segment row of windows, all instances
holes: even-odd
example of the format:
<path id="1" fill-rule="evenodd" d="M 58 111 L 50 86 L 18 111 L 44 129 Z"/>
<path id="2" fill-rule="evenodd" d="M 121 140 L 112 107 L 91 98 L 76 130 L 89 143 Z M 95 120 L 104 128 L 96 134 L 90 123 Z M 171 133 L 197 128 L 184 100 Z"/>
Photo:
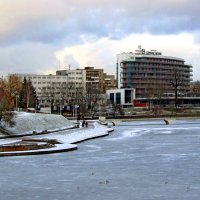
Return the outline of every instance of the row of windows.
<path id="1" fill-rule="evenodd" d="M 142 70 L 140 69 L 145 70 L 172 70 L 176 69 L 179 70 L 183 71 L 181 70 L 189 71 L 190 69 L 189 67 L 182 65 L 183 66 L 171 65 L 159 65 L 161 64 L 156 65 L 148 64 L 149 65 L 143 64 L 144 65 L 140 64 L 141 65 L 135 64 L 125 64 L 123 66 L 125 71 L 126 70 Z"/>
<path id="2" fill-rule="evenodd" d="M 67 76 L 61 76 L 63 77 L 55 76 L 40 76 L 42 77 L 38 76 L 34 76 L 32 77 L 26 77 L 29 79 L 67 79 Z"/>
<path id="3" fill-rule="evenodd" d="M 74 79 L 78 80 L 82 80 L 82 77 L 69 77 L 69 80 L 74 80 Z"/>
<path id="4" fill-rule="evenodd" d="M 51 87 L 51 89 L 56 89 L 57 88 L 58 89 L 67 88 L 67 85 L 63 85 L 63 87 Z M 74 84 L 77 88 L 77 86 L 82 87 L 82 83 L 76 83 Z M 36 87 L 39 89 L 45 89 L 50 87 Z M 54 84 L 54 86 L 55 86 L 55 85 Z M 69 86 L 68 85 L 68 87 L 69 87 Z"/>
<path id="5" fill-rule="evenodd" d="M 65 82 L 33 82 L 33 84 L 40 84 L 38 85 L 42 84 L 46 84 L 49 85 L 47 84 L 51 85 L 50 84 L 54 85 L 58 85 L 62 84 L 63 85 L 67 85 L 67 83 Z M 81 84 L 83 83 L 81 82 L 74 82 L 74 85 Z"/>
<path id="6" fill-rule="evenodd" d="M 49 89 L 47 90 L 52 90 L 59 89 L 57 90 L 65 89 L 67 88 L 55 87 L 50 87 L 52 88 L 44 87 L 38 87 L 39 90 L 43 89 L 44 90 Z"/>
<path id="7" fill-rule="evenodd" d="M 33 82 L 33 84 L 53 84 L 51 85 L 59 84 L 57 85 L 64 84 L 65 86 L 66 82 Z"/>
<path id="8" fill-rule="evenodd" d="M 68 74 L 82 74 L 82 72 L 68 72 Z"/>
<path id="9" fill-rule="evenodd" d="M 155 73 L 157 74 L 151 73 L 137 73 L 133 74 L 120 74 L 120 77 L 123 78 L 128 78 L 132 79 L 137 78 L 149 77 L 153 79 L 155 78 L 164 77 L 169 78 L 174 77 L 174 74 L 164 73 Z M 177 77 L 182 78 L 188 78 L 191 77 L 187 75 L 189 74 L 181 74 Z"/>
<path id="10" fill-rule="evenodd" d="M 185 62 L 182 61 L 170 59 L 166 59 L 158 58 L 153 59 L 149 58 L 136 58 L 136 61 L 153 62 L 164 62 L 171 63 L 182 64 Z"/>

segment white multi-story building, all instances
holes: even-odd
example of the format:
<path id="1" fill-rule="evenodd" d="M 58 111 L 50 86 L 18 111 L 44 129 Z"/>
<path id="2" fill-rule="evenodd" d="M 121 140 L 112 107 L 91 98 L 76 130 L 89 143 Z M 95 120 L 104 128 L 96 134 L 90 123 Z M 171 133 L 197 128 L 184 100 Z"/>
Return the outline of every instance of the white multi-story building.
<path id="1" fill-rule="evenodd" d="M 75 70 L 62 70 L 56 71 L 56 75 L 49 74 L 49 75 L 26 74 L 14 74 L 20 77 L 23 82 L 24 77 L 25 79 L 31 81 L 34 88 L 35 88 L 36 92 L 39 102 L 40 106 L 46 106 L 51 103 L 55 105 L 59 104 L 62 100 L 62 104 L 67 104 L 67 103 L 70 99 L 71 98 L 75 98 L 78 94 L 78 92 L 82 92 L 85 91 L 86 85 L 86 71 L 82 69 L 79 69 Z"/>
<path id="2" fill-rule="evenodd" d="M 135 88 L 136 92 L 136 98 L 144 98 L 155 97 L 159 96 L 163 93 L 171 93 L 175 92 L 173 85 L 178 80 L 182 83 L 179 88 L 179 92 L 184 93 L 188 92 L 192 74 L 191 75 L 192 70 L 192 66 L 185 63 L 184 59 L 170 56 L 163 56 L 162 53 L 155 50 L 147 51 L 139 46 L 138 50 L 134 53 L 131 52 L 127 53 L 122 53 L 117 55 L 117 64 L 116 68 L 117 84 L 117 88 Z"/>
<path id="3" fill-rule="evenodd" d="M 52 99 L 53 97 L 55 102 L 57 101 L 58 102 L 62 97 L 62 95 L 65 95 L 67 91 L 66 90 L 68 82 L 68 77 L 66 76 L 59 76 L 50 74 L 48 75 L 27 74 L 14 74 L 21 78 L 22 82 L 25 77 L 27 81 L 29 80 L 31 81 L 34 88 L 35 88 L 36 92 L 39 102 L 40 105 L 43 106 L 48 105 Z"/>
<path id="4" fill-rule="evenodd" d="M 123 75 L 121 75 L 123 71 L 122 66 L 123 59 L 124 60 L 129 60 L 133 59 L 133 52 L 128 52 L 130 53 L 122 53 L 117 55 L 117 59 L 116 70 L 116 78 L 117 88 L 122 88 L 123 86 L 122 82 L 121 81 L 121 76 Z"/>
<path id="5" fill-rule="evenodd" d="M 60 70 L 56 71 L 56 75 L 59 76 L 67 76 L 68 78 L 68 88 L 70 88 L 71 92 L 75 94 L 76 92 L 82 90 L 80 91 L 85 91 L 86 89 L 86 71 L 83 69 L 78 69 L 74 70 Z"/>

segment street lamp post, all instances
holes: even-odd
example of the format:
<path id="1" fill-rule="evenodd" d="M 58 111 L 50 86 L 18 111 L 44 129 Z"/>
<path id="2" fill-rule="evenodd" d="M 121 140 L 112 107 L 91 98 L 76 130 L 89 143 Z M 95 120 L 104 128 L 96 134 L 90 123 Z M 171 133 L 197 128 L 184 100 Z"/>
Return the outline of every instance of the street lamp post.
<path id="1" fill-rule="evenodd" d="M 18 101 L 19 95 L 16 95 L 16 111 L 18 111 Z"/>
<path id="2" fill-rule="evenodd" d="M 36 99 L 35 102 L 35 114 L 37 111 L 38 103 L 38 99 Z"/>
<path id="3" fill-rule="evenodd" d="M 48 95 L 49 105 L 50 110 L 50 114 L 52 114 L 52 99 L 51 95 Z"/>

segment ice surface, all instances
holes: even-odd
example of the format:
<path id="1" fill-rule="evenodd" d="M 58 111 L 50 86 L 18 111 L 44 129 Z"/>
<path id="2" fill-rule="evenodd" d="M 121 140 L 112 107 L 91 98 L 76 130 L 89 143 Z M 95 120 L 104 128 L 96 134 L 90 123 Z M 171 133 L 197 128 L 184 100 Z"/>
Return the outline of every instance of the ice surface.
<path id="1" fill-rule="evenodd" d="M 66 199 L 81 200 L 183 200 L 199 200 L 200 194 L 200 166 L 200 125 L 197 129 L 197 124 L 185 123 L 180 122 L 173 125 L 166 126 L 165 124 L 158 124 L 155 120 L 155 125 L 137 127 L 132 125 L 130 121 L 127 128 L 123 126 L 114 126 L 115 131 L 107 137 L 96 140 L 93 140 L 79 144 L 79 150 L 68 153 L 56 154 L 41 156 L 1 157 L 0 167 L 1 169 L 1 186 L 0 195 L 2 199 L 17 200 L 42 200 L 51 199 L 62 200 Z M 107 140 L 110 138 L 123 137 L 124 131 L 131 131 L 138 128 L 137 137 L 130 137 L 119 140 Z M 86 135 L 90 129 L 83 128 L 78 134 Z M 146 134 L 141 134 L 145 129 L 151 131 Z M 92 132 L 98 132 L 98 125 Z M 168 130 L 171 134 L 165 134 Z M 90 151 L 97 149 L 98 146 L 98 151 Z"/>

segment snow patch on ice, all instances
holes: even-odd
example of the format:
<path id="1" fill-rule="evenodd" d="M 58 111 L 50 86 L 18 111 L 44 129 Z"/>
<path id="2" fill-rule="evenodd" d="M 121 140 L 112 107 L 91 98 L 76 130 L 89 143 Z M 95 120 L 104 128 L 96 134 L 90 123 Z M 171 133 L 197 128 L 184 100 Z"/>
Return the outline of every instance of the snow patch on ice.
<path id="1" fill-rule="evenodd" d="M 121 132 L 123 133 L 118 134 L 118 136 L 113 138 L 108 138 L 107 140 L 115 141 L 116 140 L 122 140 L 135 137 L 139 137 L 150 133 L 155 135 L 159 134 L 168 135 L 166 134 L 171 134 L 175 133 L 176 130 L 189 130 L 192 128 L 188 127 L 183 127 L 185 126 L 178 127 L 174 127 L 165 126 L 161 127 L 143 127 L 139 128 L 139 127 L 134 128 Z M 193 127 L 193 129 L 200 129 L 200 127 Z"/>
<path id="2" fill-rule="evenodd" d="M 167 134 L 165 135 L 170 134 L 174 133 L 170 130 L 166 131 L 164 131 L 157 133 L 153 133 L 156 134 Z"/>
<path id="3" fill-rule="evenodd" d="M 110 153 L 114 154 L 122 154 L 124 152 L 118 151 L 114 151 Z"/>
<path id="4" fill-rule="evenodd" d="M 127 139 L 129 138 L 143 136 L 141 135 L 147 134 L 151 131 L 150 130 L 144 129 L 145 130 L 139 129 L 135 129 L 133 130 L 129 130 L 122 132 L 122 134 L 118 137 L 106 139 L 109 140 L 113 141 L 116 140 L 120 140 Z"/>

